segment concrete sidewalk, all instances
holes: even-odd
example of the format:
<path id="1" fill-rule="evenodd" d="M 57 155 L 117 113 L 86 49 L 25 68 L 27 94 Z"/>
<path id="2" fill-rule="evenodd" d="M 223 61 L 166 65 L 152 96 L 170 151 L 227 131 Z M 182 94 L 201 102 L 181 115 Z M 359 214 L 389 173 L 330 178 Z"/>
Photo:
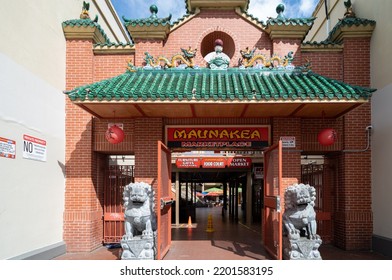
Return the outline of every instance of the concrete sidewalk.
<path id="1" fill-rule="evenodd" d="M 190 227 L 186 224 L 172 229 L 172 243 L 169 251 L 164 258 L 164 260 L 267 260 L 271 258 L 264 249 L 261 238 L 261 227 L 248 227 L 244 224 L 235 222 L 230 220 L 226 217 L 222 217 L 220 207 L 213 208 L 198 208 L 195 223 Z M 323 245 L 320 248 L 321 257 L 325 260 L 384 260 L 388 258 L 374 252 L 346 251 L 342 250 L 330 245 Z M 54 259 L 59 260 L 115 260 L 120 259 L 121 249 L 117 248 L 110 249 L 103 246 L 89 253 L 68 253 Z M 208 222 L 208 215 L 212 214 L 212 227 Z M 206 232 L 206 228 L 213 229 L 213 232 Z"/>

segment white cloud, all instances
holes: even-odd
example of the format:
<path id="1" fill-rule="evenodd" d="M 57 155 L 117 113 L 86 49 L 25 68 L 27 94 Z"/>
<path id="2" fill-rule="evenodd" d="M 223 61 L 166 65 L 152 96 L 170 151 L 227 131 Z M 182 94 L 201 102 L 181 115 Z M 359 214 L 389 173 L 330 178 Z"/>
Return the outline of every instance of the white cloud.
<path id="1" fill-rule="evenodd" d="M 307 15 L 311 15 L 313 12 L 318 2 L 318 0 L 301 0 L 300 7 L 300 12 L 303 14 Z"/>
<path id="2" fill-rule="evenodd" d="M 146 18 L 151 15 L 150 6 L 154 4 L 158 7 L 158 14 L 157 14 L 159 18 L 164 18 L 172 14 L 172 22 L 182 16 L 186 13 L 185 4 L 185 0 L 111 0 L 116 10 L 120 17 L 124 15 L 127 19 L 135 19 Z"/>
<path id="3" fill-rule="evenodd" d="M 253 15 L 261 20 L 265 22 L 268 18 L 269 17 L 277 17 L 276 8 L 281 2 L 282 4 L 282 0 L 251 0 L 249 6 L 248 13 Z"/>
<path id="4" fill-rule="evenodd" d="M 172 16 L 172 22 L 183 16 L 186 12 L 184 0 L 112 0 L 112 2 L 120 16 L 124 15 L 128 19 L 148 18 L 151 14 L 148 8 L 153 4 L 157 5 L 158 9 L 158 17 L 162 18 L 167 17 L 171 12 Z M 286 7 L 284 13 L 285 17 L 310 17 L 319 0 L 250 0 L 248 12 L 261 20 L 266 21 L 270 17 L 277 17 L 276 8 L 279 4 L 283 3 Z"/>

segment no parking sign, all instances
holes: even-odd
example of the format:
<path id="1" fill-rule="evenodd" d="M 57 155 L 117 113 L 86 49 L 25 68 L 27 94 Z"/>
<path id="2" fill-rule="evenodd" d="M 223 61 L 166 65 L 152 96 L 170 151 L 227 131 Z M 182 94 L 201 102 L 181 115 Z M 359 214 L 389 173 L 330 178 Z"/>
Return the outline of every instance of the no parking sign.
<path id="1" fill-rule="evenodd" d="M 40 161 L 46 161 L 47 154 L 46 152 L 47 148 L 47 144 L 45 140 L 41 139 L 31 136 L 27 135 L 23 135 L 23 158 L 35 160 Z"/>

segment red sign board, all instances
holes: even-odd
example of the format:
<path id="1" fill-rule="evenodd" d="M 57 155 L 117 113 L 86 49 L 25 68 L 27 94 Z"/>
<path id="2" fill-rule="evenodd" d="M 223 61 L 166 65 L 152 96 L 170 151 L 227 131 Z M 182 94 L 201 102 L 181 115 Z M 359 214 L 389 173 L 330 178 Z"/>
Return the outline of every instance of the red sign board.
<path id="1" fill-rule="evenodd" d="M 229 158 L 227 163 L 228 167 L 233 168 L 247 168 L 251 167 L 251 163 L 252 164 L 251 158 L 247 157 L 232 157 L 234 158 Z"/>
<path id="2" fill-rule="evenodd" d="M 187 148 L 185 149 L 199 148 L 215 150 L 220 149 L 251 148 L 260 148 L 269 146 L 269 126 L 196 126 L 192 127 L 172 126 L 166 126 L 166 132 L 167 146 L 171 148 Z"/>
<path id="3" fill-rule="evenodd" d="M 201 166 L 201 162 L 199 158 L 194 157 L 191 157 L 187 158 L 177 158 L 176 160 L 176 164 L 177 168 L 198 168 Z"/>
<path id="4" fill-rule="evenodd" d="M 225 168 L 227 164 L 227 162 L 226 158 L 203 158 L 202 160 L 202 164 L 201 164 L 203 168 Z"/>

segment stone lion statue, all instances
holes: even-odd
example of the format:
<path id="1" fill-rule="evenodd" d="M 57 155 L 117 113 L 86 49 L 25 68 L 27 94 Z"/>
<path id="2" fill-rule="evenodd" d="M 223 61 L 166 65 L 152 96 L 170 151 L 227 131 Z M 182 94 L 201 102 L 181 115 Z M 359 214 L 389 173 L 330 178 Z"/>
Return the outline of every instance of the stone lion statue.
<path id="1" fill-rule="evenodd" d="M 287 188 L 285 192 L 285 211 L 283 215 L 283 223 L 285 230 L 285 232 L 289 238 L 295 240 L 300 239 L 301 236 L 305 236 L 309 239 L 317 239 L 321 238 L 316 233 L 317 230 L 316 215 L 314 208 L 316 196 L 316 192 L 315 188 L 309 185 L 301 184 L 295 184 Z"/>
<path id="2" fill-rule="evenodd" d="M 125 234 L 126 238 L 130 239 L 136 236 L 140 235 L 144 238 L 154 237 L 153 236 L 154 231 L 156 231 L 156 218 L 155 211 L 154 192 L 152 188 L 149 184 L 142 182 L 137 183 L 132 183 L 126 186 L 123 193 L 123 197 L 125 210 Z"/>

